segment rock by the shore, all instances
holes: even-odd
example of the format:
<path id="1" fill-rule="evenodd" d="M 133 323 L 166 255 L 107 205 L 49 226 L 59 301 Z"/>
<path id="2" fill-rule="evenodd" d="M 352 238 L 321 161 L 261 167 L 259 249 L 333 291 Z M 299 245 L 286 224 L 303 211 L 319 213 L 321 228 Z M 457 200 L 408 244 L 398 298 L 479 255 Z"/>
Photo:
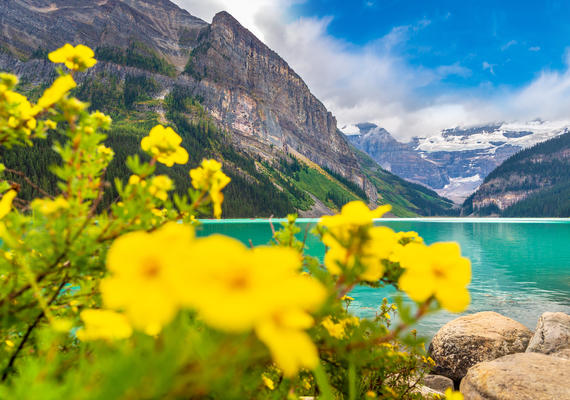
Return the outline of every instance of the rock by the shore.
<path id="1" fill-rule="evenodd" d="M 570 348 L 569 348 L 550 354 L 553 356 L 563 358 L 569 360 L 570 360 Z"/>
<path id="2" fill-rule="evenodd" d="M 560 312 L 545 312 L 540 317 L 537 324 L 536 330 L 530 341 L 526 351 L 547 354 L 555 353 L 565 349 L 570 349 L 570 315 Z"/>
<path id="3" fill-rule="evenodd" d="M 446 324 L 436 333 L 429 347 L 429 352 L 436 364 L 433 373 L 446 376 L 457 382 L 464 377 L 468 369 L 479 362 L 493 360 L 502 356 L 510 354 L 524 352 L 532 335 L 530 330 L 518 322 L 494 312 L 481 312 L 474 314 L 460 317 Z"/>
<path id="4" fill-rule="evenodd" d="M 454 382 L 450 378 L 440 375 L 430 374 L 425 376 L 423 382 L 425 386 L 441 393 L 444 393 L 447 388 L 454 389 Z"/>
<path id="5" fill-rule="evenodd" d="M 466 400 L 557 400 L 570 399 L 570 360 L 538 353 L 521 353 L 504 356 L 492 361 L 480 363 L 469 369 L 468 373 L 461 382 L 460 390 Z"/>

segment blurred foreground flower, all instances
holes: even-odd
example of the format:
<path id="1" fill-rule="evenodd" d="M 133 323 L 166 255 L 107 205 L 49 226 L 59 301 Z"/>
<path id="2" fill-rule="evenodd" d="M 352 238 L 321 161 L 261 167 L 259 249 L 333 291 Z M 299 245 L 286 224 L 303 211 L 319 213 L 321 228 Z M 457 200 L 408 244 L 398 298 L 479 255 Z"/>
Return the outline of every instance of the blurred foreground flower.
<path id="1" fill-rule="evenodd" d="M 399 285 L 414 301 L 423 302 L 433 295 L 444 308 L 452 312 L 460 312 L 465 310 L 469 304 L 470 298 L 467 288 L 471 280 L 471 269 L 470 262 L 467 258 L 461 257 L 459 246 L 455 243 L 436 243 L 429 246 L 416 243 L 411 243 L 402 249 L 398 256 L 399 263 L 405 270 L 399 281 Z"/>
<path id="2" fill-rule="evenodd" d="M 144 137 L 141 141 L 141 148 L 152 157 L 169 167 L 171 167 L 175 164 L 186 164 L 188 161 L 188 154 L 186 150 L 180 146 L 182 139 L 171 127 L 165 127 L 161 125 L 158 125 L 152 128 L 148 136 Z"/>
<path id="3" fill-rule="evenodd" d="M 70 44 L 66 44 L 62 47 L 48 54 L 48 59 L 54 63 L 63 63 L 71 70 L 83 71 L 94 66 L 98 62 L 94 58 L 94 53 L 92 49 L 84 45 L 80 44 L 74 47 Z"/>

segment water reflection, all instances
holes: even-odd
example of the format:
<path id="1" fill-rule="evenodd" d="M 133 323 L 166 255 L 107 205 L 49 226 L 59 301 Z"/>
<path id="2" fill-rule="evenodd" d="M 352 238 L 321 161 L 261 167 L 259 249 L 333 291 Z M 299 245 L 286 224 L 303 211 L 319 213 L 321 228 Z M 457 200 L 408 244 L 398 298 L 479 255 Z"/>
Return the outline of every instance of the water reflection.
<path id="1" fill-rule="evenodd" d="M 461 246 L 463 255 L 471 259 L 473 276 L 470 290 L 472 301 L 467 313 L 491 310 L 510 317 L 533 329 L 540 314 L 545 311 L 562 311 L 570 314 L 570 222 L 502 222 L 491 221 L 463 222 L 459 220 L 452 221 L 414 220 L 396 221 L 392 220 L 378 222 L 395 230 L 416 230 L 428 244 L 440 241 L 457 241 Z M 228 235 L 247 243 L 251 240 L 254 245 L 267 244 L 271 238 L 271 229 L 268 222 L 245 222 L 234 223 L 205 223 L 199 236 L 217 233 Z M 354 290 L 352 295 L 355 299 L 350 308 L 359 316 L 372 316 L 384 297 L 391 297 L 395 291 L 389 288 L 377 289 L 362 287 Z M 422 335 L 432 336 L 442 324 L 458 316 L 442 311 L 423 320 L 417 328 Z M 309 235 L 307 243 L 309 253 L 322 259 L 325 247 L 314 237 Z M 314 227 L 314 221 L 301 224 L 302 229 Z"/>

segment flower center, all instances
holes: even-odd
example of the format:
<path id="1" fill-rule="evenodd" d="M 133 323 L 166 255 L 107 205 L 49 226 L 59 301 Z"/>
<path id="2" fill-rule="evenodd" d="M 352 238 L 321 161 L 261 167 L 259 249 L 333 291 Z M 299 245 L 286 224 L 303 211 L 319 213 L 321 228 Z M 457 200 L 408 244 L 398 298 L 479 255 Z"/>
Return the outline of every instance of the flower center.
<path id="1" fill-rule="evenodd" d="M 152 258 L 149 258 L 144 261 L 142 269 L 142 274 L 145 278 L 149 279 L 153 279 L 157 277 L 159 275 L 160 271 L 160 266 L 156 259 Z"/>
<path id="2" fill-rule="evenodd" d="M 441 278 L 445 277 L 445 269 L 438 265 L 437 265 L 433 267 L 433 271 L 434 275 L 438 278 Z"/>
<path id="3" fill-rule="evenodd" d="M 243 291 L 250 287 L 250 280 L 248 275 L 244 273 L 236 273 L 238 274 L 233 274 L 229 279 L 228 281 L 228 285 L 231 290 L 239 291 Z"/>

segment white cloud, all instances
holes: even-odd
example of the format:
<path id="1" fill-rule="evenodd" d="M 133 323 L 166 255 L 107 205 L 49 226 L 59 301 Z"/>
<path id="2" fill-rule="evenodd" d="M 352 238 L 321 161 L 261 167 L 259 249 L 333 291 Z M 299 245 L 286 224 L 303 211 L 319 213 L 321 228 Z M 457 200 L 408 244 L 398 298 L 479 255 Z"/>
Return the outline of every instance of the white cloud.
<path id="1" fill-rule="evenodd" d="M 411 65 L 403 54 L 402 47 L 410 37 L 430 25 L 430 20 L 422 20 L 412 25 L 396 27 L 383 37 L 365 46 L 356 46 L 327 34 L 327 27 L 332 18 L 296 18 L 286 15 L 287 8 L 299 0 L 175 0 L 176 3 L 209 22 L 216 11 L 227 10 L 285 59 L 305 81 L 313 93 L 336 115 L 340 126 L 369 121 L 384 127 L 398 137 L 404 139 L 417 135 L 430 135 L 448 127 L 473 125 L 497 121 L 530 120 L 539 117 L 545 119 L 568 119 L 570 107 L 570 70 L 564 72 L 544 71 L 532 82 L 522 89 L 510 89 L 486 83 L 477 88 L 448 90 L 442 93 L 442 81 L 450 76 L 468 77 L 472 72 L 458 63 L 431 68 Z M 485 61 L 481 67 L 493 74 L 495 65 Z M 510 41 L 507 48 L 515 44 Z"/>
<path id="2" fill-rule="evenodd" d="M 303 2 L 303 0 L 171 0 L 182 8 L 188 10 L 191 14 L 204 20 L 210 22 L 216 13 L 222 11 L 227 11 L 239 21 L 244 26 L 256 35 L 259 39 L 264 40 L 263 30 L 261 30 L 255 22 L 255 18 L 262 13 L 272 13 L 270 14 L 280 13 L 291 5 L 297 3 Z"/>
<path id="3" fill-rule="evenodd" d="M 541 50 L 541 47 L 539 46 L 530 46 L 528 50 L 532 52 L 537 52 Z"/>
<path id="4" fill-rule="evenodd" d="M 502 47 L 501 45 L 501 50 L 504 51 L 513 46 L 519 43 L 515 40 L 511 40 L 505 44 Z"/>
<path id="5" fill-rule="evenodd" d="M 485 60 L 482 64 L 483 71 L 484 70 L 489 70 L 489 72 L 493 75 L 495 75 L 494 68 L 497 65 L 495 64 L 491 64 L 486 61 Z"/>

